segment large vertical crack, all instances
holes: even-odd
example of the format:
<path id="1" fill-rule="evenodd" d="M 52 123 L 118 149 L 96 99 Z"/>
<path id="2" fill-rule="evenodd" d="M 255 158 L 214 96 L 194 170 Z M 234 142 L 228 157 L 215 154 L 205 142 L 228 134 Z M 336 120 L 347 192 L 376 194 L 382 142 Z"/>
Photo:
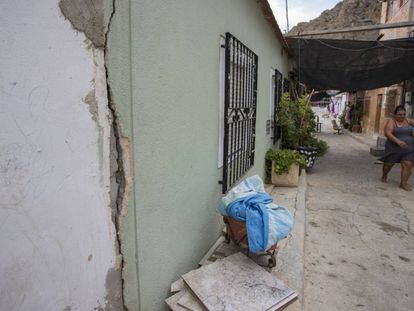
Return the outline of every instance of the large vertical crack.
<path id="1" fill-rule="evenodd" d="M 109 4 L 110 15 L 107 24 L 106 31 L 104 26 L 105 14 L 105 0 L 59 0 L 59 7 L 63 16 L 69 21 L 75 30 L 83 33 L 90 41 L 88 48 L 96 49 L 102 51 L 104 55 L 104 68 L 106 79 L 106 85 L 109 116 L 109 125 L 111 129 L 110 138 L 110 194 L 112 219 L 115 227 L 116 235 L 115 244 L 117 257 L 116 260 L 115 269 L 108 271 L 106 282 L 107 292 L 105 308 L 97 307 L 97 310 L 113 311 L 122 309 L 128 310 L 125 304 L 125 268 L 126 266 L 122 243 L 124 226 L 123 221 L 127 212 L 131 192 L 132 182 L 130 148 L 129 139 L 123 135 L 110 84 L 108 67 L 109 59 L 108 37 L 110 33 L 113 20 L 116 10 L 116 0 L 112 0 Z M 85 102 L 88 103 L 93 119 L 97 121 L 98 108 L 95 97 L 89 94 L 85 98 Z"/>
<path id="2" fill-rule="evenodd" d="M 111 195 L 112 201 L 112 218 L 115 226 L 116 234 L 116 245 L 119 256 L 121 273 L 121 278 L 122 304 L 124 310 L 129 310 L 125 304 L 125 264 L 125 257 L 123 253 L 122 241 L 123 237 L 123 220 L 127 211 L 131 189 L 132 179 L 130 171 L 130 147 L 129 138 L 122 136 L 122 131 L 115 104 L 113 99 L 113 95 L 110 84 L 108 64 L 109 58 L 108 37 L 111 30 L 112 21 L 116 11 L 116 0 L 112 0 L 112 8 L 105 34 L 105 39 L 104 54 L 107 89 L 108 106 L 112 123 L 111 146 L 111 191 L 115 193 Z"/>

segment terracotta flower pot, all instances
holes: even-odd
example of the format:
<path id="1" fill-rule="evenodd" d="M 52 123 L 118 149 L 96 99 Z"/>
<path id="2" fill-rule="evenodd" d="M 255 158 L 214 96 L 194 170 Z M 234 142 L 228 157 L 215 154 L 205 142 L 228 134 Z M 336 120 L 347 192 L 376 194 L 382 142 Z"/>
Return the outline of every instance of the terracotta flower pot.
<path id="1" fill-rule="evenodd" d="M 361 125 L 353 125 L 352 128 L 352 132 L 357 133 L 361 133 Z"/>
<path id="2" fill-rule="evenodd" d="M 279 175 L 274 172 L 274 164 L 272 161 L 272 169 L 271 178 L 272 184 L 277 185 L 275 186 L 293 187 L 297 187 L 299 182 L 299 165 L 295 164 L 293 164 L 290 168 L 289 172 L 285 173 Z"/>

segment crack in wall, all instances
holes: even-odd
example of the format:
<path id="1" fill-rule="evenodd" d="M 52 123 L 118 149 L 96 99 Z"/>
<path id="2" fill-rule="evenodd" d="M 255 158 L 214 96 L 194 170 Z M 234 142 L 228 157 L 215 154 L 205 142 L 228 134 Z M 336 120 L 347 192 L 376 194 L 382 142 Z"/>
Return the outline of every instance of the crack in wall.
<path id="1" fill-rule="evenodd" d="M 105 32 L 104 22 L 105 10 L 104 0 L 59 0 L 59 7 L 65 19 L 67 19 L 75 30 L 83 33 L 90 41 L 89 48 L 95 48 L 103 51 L 104 55 L 104 63 L 103 68 L 106 79 L 107 100 L 109 115 L 109 126 L 111 127 L 110 140 L 110 195 L 112 220 L 114 224 L 116 239 L 115 244 L 117 256 L 115 266 L 108 271 L 105 285 L 107 292 L 105 297 L 106 303 L 104 307 L 99 306 L 94 309 L 98 310 L 111 311 L 128 310 L 125 304 L 125 261 L 122 244 L 123 236 L 123 220 L 127 212 L 132 188 L 131 159 L 130 143 L 128 138 L 123 136 L 121 126 L 118 117 L 109 81 L 108 60 L 108 36 L 111 29 L 111 25 L 116 9 L 115 0 L 109 1 L 110 9 L 110 14 Z M 93 121 L 98 122 L 98 111 L 96 99 L 93 90 L 85 97 L 85 101 L 89 106 Z"/>
<path id="2" fill-rule="evenodd" d="M 116 195 L 113 193 L 112 208 L 112 217 L 115 225 L 116 233 L 117 250 L 120 258 L 121 276 L 122 305 L 124 310 L 129 310 L 125 304 L 125 259 L 122 248 L 123 228 L 123 220 L 127 212 L 132 185 L 132 179 L 130 163 L 131 163 L 130 150 L 130 143 L 128 138 L 123 136 L 114 101 L 111 88 L 109 81 L 108 58 L 109 51 L 108 46 L 108 36 L 111 30 L 111 24 L 116 11 L 116 7 L 115 0 L 112 0 L 112 10 L 109 19 L 105 35 L 104 58 L 104 64 L 106 75 L 108 106 L 111 116 L 112 123 L 111 144 L 111 152 L 114 156 L 112 160 L 116 159 L 116 164 L 111 161 L 111 176 L 111 191 L 116 191 Z"/>

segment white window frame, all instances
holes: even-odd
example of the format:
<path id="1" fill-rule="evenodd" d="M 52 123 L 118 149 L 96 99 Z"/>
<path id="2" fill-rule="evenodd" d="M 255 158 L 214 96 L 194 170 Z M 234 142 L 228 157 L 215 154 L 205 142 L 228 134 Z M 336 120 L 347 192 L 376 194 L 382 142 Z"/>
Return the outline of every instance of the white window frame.
<path id="1" fill-rule="evenodd" d="M 218 145 L 218 167 L 219 169 L 223 167 L 223 155 L 224 149 L 223 151 L 224 139 L 224 117 L 225 85 L 225 47 L 226 41 L 224 36 L 220 36 L 220 41 L 219 66 L 219 134 Z"/>

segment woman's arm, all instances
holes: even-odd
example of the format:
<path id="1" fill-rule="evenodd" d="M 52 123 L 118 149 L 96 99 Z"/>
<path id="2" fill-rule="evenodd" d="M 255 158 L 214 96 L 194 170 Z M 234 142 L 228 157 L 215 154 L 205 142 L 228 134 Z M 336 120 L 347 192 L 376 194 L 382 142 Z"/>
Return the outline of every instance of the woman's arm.
<path id="1" fill-rule="evenodd" d="M 414 126 L 414 119 L 407 118 L 408 123 L 412 126 Z"/>
<path id="2" fill-rule="evenodd" d="M 408 146 L 405 142 L 400 140 L 393 134 L 395 126 L 395 123 L 390 120 L 387 120 L 386 125 L 385 123 L 384 133 L 387 138 L 398 145 L 402 148 L 407 148 Z"/>

